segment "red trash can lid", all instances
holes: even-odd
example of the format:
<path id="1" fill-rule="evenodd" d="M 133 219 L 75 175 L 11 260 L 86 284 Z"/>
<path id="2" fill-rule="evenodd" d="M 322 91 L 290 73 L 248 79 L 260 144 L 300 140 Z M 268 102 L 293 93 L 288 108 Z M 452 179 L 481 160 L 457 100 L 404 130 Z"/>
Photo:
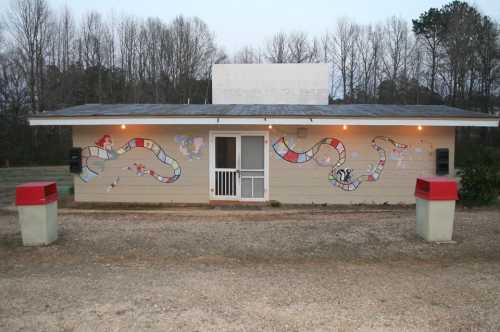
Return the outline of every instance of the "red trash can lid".
<path id="1" fill-rule="evenodd" d="M 458 200 L 458 192 L 456 180 L 443 177 L 418 177 L 416 183 L 415 192 L 415 196 L 427 200 Z"/>
<path id="2" fill-rule="evenodd" d="M 49 182 L 46 181 L 42 182 L 30 182 L 26 183 L 16 186 L 16 206 L 31 205 L 43 205 L 51 203 L 58 200 L 58 195 L 56 182 Z"/>

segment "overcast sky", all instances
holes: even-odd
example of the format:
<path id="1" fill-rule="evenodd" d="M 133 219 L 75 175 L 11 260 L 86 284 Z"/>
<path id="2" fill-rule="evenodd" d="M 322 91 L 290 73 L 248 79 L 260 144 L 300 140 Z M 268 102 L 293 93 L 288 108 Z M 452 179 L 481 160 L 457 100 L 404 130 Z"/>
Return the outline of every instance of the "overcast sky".
<path id="1" fill-rule="evenodd" d="M 366 23 L 382 21 L 388 17 L 394 15 L 410 20 L 431 7 L 439 7 L 451 1 L 429 0 L 317 0 L 132 0 L 49 0 L 51 7 L 57 10 L 67 4 L 78 19 L 89 10 L 97 10 L 105 16 L 113 14 L 118 16 L 122 14 L 130 14 L 141 18 L 156 17 L 168 21 L 178 15 L 191 16 L 197 16 L 206 22 L 211 30 L 215 32 L 217 43 L 225 48 L 228 53 L 233 54 L 235 50 L 246 45 L 262 46 L 264 41 L 274 33 L 281 30 L 285 31 L 300 30 L 306 31 L 310 36 L 323 34 L 327 30 L 333 30 L 336 19 L 340 17 L 349 17 L 360 23 Z M 469 2 L 475 5 L 484 13 L 500 21 L 500 0 L 476 0 Z M 0 0 L 0 12 L 9 7 L 12 0 Z"/>

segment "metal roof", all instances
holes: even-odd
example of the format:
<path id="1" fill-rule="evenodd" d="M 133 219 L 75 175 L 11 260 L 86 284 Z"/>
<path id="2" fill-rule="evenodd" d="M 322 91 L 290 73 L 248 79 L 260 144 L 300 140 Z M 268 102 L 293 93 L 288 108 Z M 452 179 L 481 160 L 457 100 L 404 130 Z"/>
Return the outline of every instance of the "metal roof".
<path id="1" fill-rule="evenodd" d="M 146 116 L 163 117 L 287 117 L 357 118 L 355 117 L 373 118 L 497 118 L 488 114 L 463 110 L 458 108 L 442 105 L 394 105 L 372 104 L 326 105 L 245 105 L 181 104 L 87 104 L 83 105 L 70 107 L 55 111 L 48 111 L 32 116 L 45 118 L 60 117 L 113 117 L 117 116 L 124 117 Z"/>

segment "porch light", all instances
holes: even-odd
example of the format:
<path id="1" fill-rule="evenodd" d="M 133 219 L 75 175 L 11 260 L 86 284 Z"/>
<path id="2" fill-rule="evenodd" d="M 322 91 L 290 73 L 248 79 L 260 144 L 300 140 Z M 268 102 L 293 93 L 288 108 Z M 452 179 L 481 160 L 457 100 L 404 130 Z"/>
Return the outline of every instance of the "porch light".
<path id="1" fill-rule="evenodd" d="M 126 129 L 126 125 L 124 124 L 122 124 L 121 127 L 122 130 L 125 130 Z"/>
<path id="2" fill-rule="evenodd" d="M 348 126 L 344 124 L 343 126 L 343 130 L 347 130 L 348 128 Z"/>
<path id="3" fill-rule="evenodd" d="M 420 125 L 418 125 L 417 129 L 420 131 L 422 131 L 423 127 Z"/>
<path id="4" fill-rule="evenodd" d="M 265 116 L 264 118 L 264 122 L 267 123 L 268 121 L 268 120 Z M 268 129 L 272 129 L 272 124 L 269 124 L 268 127 Z"/>

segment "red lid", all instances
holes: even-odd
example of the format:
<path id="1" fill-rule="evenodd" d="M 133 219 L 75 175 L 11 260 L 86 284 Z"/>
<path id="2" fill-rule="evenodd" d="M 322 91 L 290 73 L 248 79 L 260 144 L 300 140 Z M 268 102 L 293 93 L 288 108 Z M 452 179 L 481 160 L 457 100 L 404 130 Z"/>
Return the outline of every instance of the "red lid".
<path id="1" fill-rule="evenodd" d="M 43 205 L 51 203 L 57 201 L 58 197 L 57 186 L 55 182 L 30 182 L 16 186 L 16 206 L 29 205 Z"/>
<path id="2" fill-rule="evenodd" d="M 428 200 L 458 200 L 458 195 L 457 184 L 455 180 L 444 177 L 419 177 L 416 182 L 415 195 L 417 197 Z"/>

